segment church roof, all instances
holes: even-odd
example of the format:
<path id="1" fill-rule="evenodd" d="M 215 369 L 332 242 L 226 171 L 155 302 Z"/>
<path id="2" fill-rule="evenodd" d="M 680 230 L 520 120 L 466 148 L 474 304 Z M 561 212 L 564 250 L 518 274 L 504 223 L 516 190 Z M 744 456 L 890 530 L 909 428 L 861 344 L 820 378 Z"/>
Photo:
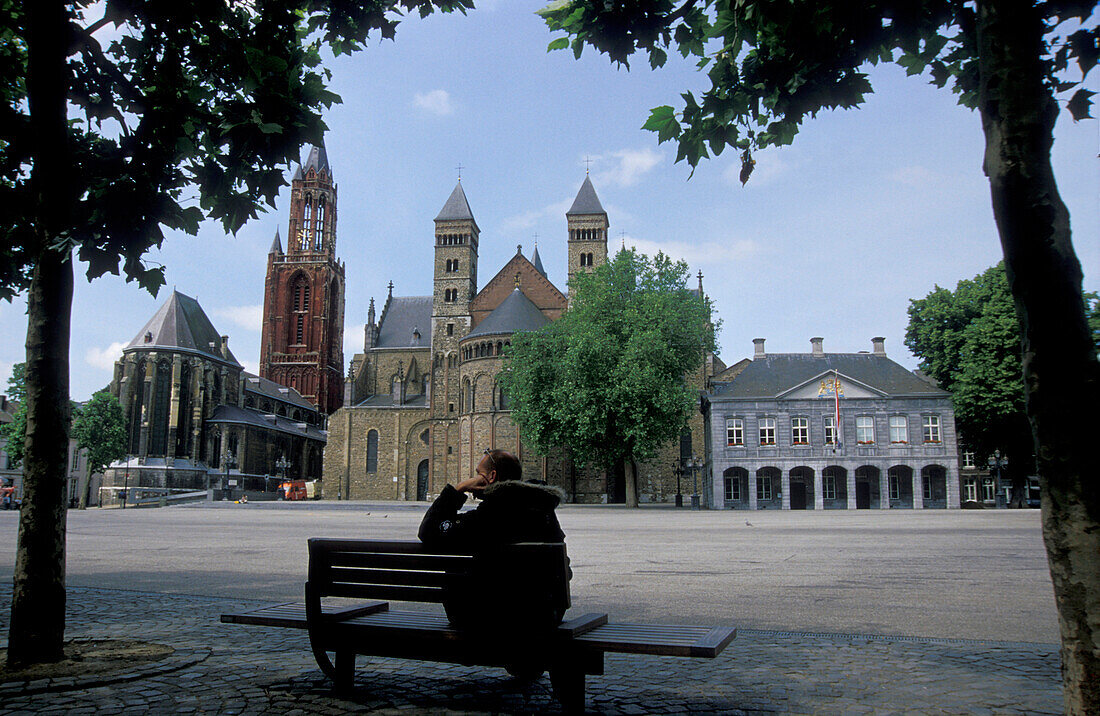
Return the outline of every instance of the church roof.
<path id="1" fill-rule="evenodd" d="M 195 353 L 221 362 L 241 367 L 227 347 L 224 357 L 221 351 L 221 337 L 195 299 L 174 290 L 169 298 L 139 332 L 123 352 L 139 350 L 168 350 Z"/>
<path id="2" fill-rule="evenodd" d="M 434 221 L 461 220 L 473 220 L 474 218 L 461 184 L 461 181 L 459 181 L 437 217 Z"/>
<path id="3" fill-rule="evenodd" d="M 321 145 L 312 145 L 306 161 L 300 164 L 294 175 L 294 179 L 303 179 L 306 171 L 311 168 L 318 173 L 325 170 L 331 178 L 332 173 L 327 156 L 327 152 L 322 139 Z"/>
<path id="4" fill-rule="evenodd" d="M 467 335 L 466 339 L 484 335 L 490 335 L 509 334 L 521 331 L 532 331 L 537 330 L 551 322 L 517 286 L 511 294 Z"/>
<path id="5" fill-rule="evenodd" d="M 269 251 L 269 254 L 283 254 L 279 230 L 277 226 L 273 243 Z"/>
<path id="6" fill-rule="evenodd" d="M 317 427 L 310 425 L 281 416 L 262 413 L 252 409 L 242 408 L 235 405 L 224 404 L 216 407 L 212 415 L 206 422 L 214 424 L 234 423 L 247 425 L 267 430 L 280 432 L 321 441 L 327 441 L 327 435 Z"/>
<path id="7" fill-rule="evenodd" d="M 597 196 L 589 176 L 586 177 L 571 207 L 566 213 L 567 216 L 572 215 L 583 215 L 606 214 Z"/>
<path id="8" fill-rule="evenodd" d="M 430 335 L 433 297 L 429 296 L 418 296 L 414 297 L 392 297 L 383 315 L 379 331 L 379 336 L 374 348 L 403 348 L 430 347 Z M 418 330 L 420 334 L 419 342 L 414 336 L 414 330 Z"/>
<path id="9" fill-rule="evenodd" d="M 266 378 L 245 371 L 241 373 L 246 380 L 246 390 L 270 397 L 316 413 L 318 408 L 305 398 L 295 389 L 281 385 Z"/>
<path id="10" fill-rule="evenodd" d="M 537 244 L 535 246 L 530 260 L 534 267 L 543 277 L 548 278 L 547 274 L 544 268 L 539 255 Z"/>
<path id="11" fill-rule="evenodd" d="M 891 396 L 948 397 L 948 393 L 926 381 L 884 355 L 869 353 L 827 353 L 822 355 L 781 353 L 755 357 L 730 382 L 717 384 L 713 395 L 731 398 L 773 398 L 795 387 L 835 370 L 844 378 L 857 381 Z"/>

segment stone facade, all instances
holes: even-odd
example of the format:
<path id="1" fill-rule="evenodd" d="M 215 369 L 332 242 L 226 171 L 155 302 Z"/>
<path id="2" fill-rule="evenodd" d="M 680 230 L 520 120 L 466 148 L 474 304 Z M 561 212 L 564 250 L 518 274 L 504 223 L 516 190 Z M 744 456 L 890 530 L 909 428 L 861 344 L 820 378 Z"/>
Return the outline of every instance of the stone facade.
<path id="1" fill-rule="evenodd" d="M 825 354 L 821 338 L 814 338 L 810 354 L 765 354 L 763 339 L 757 339 L 755 356 L 716 376 L 704 403 L 711 458 L 705 466 L 706 503 L 720 509 L 822 509 L 959 508 L 960 489 L 956 430 L 950 395 L 919 375 L 910 372 L 885 356 L 884 339 L 874 338 L 872 353 Z"/>
<path id="2" fill-rule="evenodd" d="M 239 489 L 264 490 L 275 475 L 309 479 L 320 478 L 324 443 L 323 418 L 314 406 L 295 391 L 244 371 L 228 348 L 228 336 L 219 335 L 195 299 L 175 291 L 132 341 L 116 364 L 110 390 L 120 400 L 128 433 L 128 457 L 106 469 L 102 483 L 108 502 L 120 489 L 144 487 L 174 490 L 202 490 L 235 480 Z M 281 457 L 289 460 L 291 466 L 282 472 L 275 464 Z"/>
<path id="3" fill-rule="evenodd" d="M 567 308 L 569 298 L 548 279 L 536 247 L 529 259 L 520 248 L 479 291 L 477 279 L 480 230 L 459 183 L 435 220 L 433 295 L 395 298 L 392 286 L 377 321 L 373 299 L 368 310 L 363 352 L 353 357 L 345 391 L 345 407 L 330 417 L 324 468 L 329 494 L 352 499 L 425 500 L 439 493 L 443 486 L 470 476 L 486 448 L 506 449 L 519 456 L 527 479 L 540 479 L 563 489 L 571 502 L 623 502 L 623 475 L 607 475 L 601 470 L 578 470 L 564 449 L 542 457 L 526 447 L 511 417 L 507 396 L 499 387 L 503 351 L 516 331 L 534 330 L 559 318 Z M 587 176 L 567 216 L 569 278 L 607 262 L 608 219 Z M 681 448 L 673 444 L 662 450 L 659 458 L 638 467 L 640 499 L 647 502 L 671 501 L 675 492 L 675 471 Z M 700 392 L 721 363 L 713 355 L 690 381 Z M 704 449 L 702 414 L 693 418 L 686 443 Z"/>

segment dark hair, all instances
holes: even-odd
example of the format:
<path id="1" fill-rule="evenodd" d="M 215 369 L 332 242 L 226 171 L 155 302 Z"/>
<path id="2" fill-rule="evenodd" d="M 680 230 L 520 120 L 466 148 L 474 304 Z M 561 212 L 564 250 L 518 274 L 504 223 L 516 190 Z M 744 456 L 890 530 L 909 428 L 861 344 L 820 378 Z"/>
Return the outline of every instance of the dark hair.
<path id="1" fill-rule="evenodd" d="M 496 471 L 496 480 L 501 481 L 520 480 L 522 470 L 521 465 L 516 456 L 508 452 L 501 450 L 488 450 L 484 453 L 490 460 L 492 469 Z"/>

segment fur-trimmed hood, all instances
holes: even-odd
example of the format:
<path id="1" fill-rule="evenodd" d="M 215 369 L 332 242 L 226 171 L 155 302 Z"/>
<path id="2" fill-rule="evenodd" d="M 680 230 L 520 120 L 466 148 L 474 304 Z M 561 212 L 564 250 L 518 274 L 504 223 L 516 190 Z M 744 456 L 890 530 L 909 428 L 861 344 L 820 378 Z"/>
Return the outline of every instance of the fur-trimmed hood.
<path id="1" fill-rule="evenodd" d="M 512 503 L 544 509 L 550 511 L 557 507 L 565 498 L 565 492 L 554 486 L 516 480 L 496 482 L 486 488 L 481 495 L 482 500 L 490 500 L 495 503 L 505 505 Z"/>

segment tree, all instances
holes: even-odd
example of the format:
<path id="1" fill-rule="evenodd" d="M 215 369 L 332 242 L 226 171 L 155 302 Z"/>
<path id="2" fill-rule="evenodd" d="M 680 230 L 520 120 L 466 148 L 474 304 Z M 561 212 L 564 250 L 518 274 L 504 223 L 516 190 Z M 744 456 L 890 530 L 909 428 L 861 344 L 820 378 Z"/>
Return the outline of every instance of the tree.
<path id="1" fill-rule="evenodd" d="M 607 264 L 577 276 L 570 288 L 570 307 L 559 320 L 535 332 L 517 334 L 506 352 L 502 383 L 512 403 L 512 416 L 527 443 L 543 454 L 555 448 L 567 447 L 579 466 L 597 466 L 612 471 L 621 466 L 626 482 L 627 505 L 638 506 L 636 463 L 651 458 L 660 447 L 679 437 L 699 398 L 685 379 L 685 374 L 701 365 L 705 351 L 714 349 L 709 300 L 686 289 L 688 268 L 685 262 L 674 262 L 660 252 L 652 261 L 645 256 L 624 248 Z"/>
<path id="2" fill-rule="evenodd" d="M 107 390 L 101 390 L 93 395 L 91 399 L 81 407 L 73 425 L 73 435 L 79 449 L 88 449 L 88 475 L 103 472 L 111 463 L 124 457 L 127 452 L 127 445 L 124 415 L 119 400 Z M 87 496 L 86 492 L 80 496 L 80 504 L 83 508 L 87 503 Z"/>
<path id="3" fill-rule="evenodd" d="M 163 268 L 142 263 L 145 252 L 163 241 L 165 228 L 195 233 L 204 218 L 217 219 L 231 233 L 273 201 L 284 182 L 283 173 L 305 142 L 320 143 L 324 126 L 319 112 L 339 98 L 325 89 L 326 72 L 319 67 L 323 44 L 339 55 L 361 48 L 372 33 L 392 39 L 402 11 L 465 10 L 473 0 L 279 0 L 190 3 L 72 0 L 0 1 L 0 98 L 0 298 L 27 291 L 28 303 L 24 493 L 15 569 L 8 658 L 9 665 L 55 661 L 63 656 L 65 592 L 64 586 L 65 476 L 69 429 L 68 348 L 75 257 L 87 263 L 87 278 L 120 272 L 153 293 L 164 283 Z"/>
<path id="4" fill-rule="evenodd" d="M 11 375 L 8 380 L 8 396 L 17 406 L 12 416 L 13 420 L 9 423 L 0 426 L 0 436 L 5 442 L 5 451 L 13 464 L 17 465 L 21 463 L 23 458 L 23 447 L 26 431 L 25 369 L 25 363 L 20 362 L 13 366 Z"/>
<path id="5" fill-rule="evenodd" d="M 1066 712 L 1100 713 L 1100 529 L 1100 489 L 1093 474 L 1087 416 L 1100 404 L 1100 370 L 1082 299 L 1082 271 L 1072 245 L 1068 211 L 1058 193 L 1050 159 L 1059 94 L 1075 90 L 1065 105 L 1075 120 L 1088 116 L 1093 93 L 1080 85 L 1100 58 L 1100 28 L 1089 21 L 1097 3 L 1079 0 L 941 0 L 845 2 L 742 0 L 633 0 L 611 3 L 600 0 L 559 0 L 542 11 L 550 28 L 568 34 L 551 42 L 550 49 L 571 47 L 578 57 L 586 44 L 608 54 L 612 61 L 624 63 L 636 52 L 646 52 L 652 68 L 663 66 L 670 48 L 698 58 L 712 85 L 700 97 L 686 91 L 679 113 L 670 106 L 656 107 L 644 126 L 657 132 L 659 141 L 676 140 L 679 157 L 691 165 L 730 146 L 741 153 L 743 183 L 752 174 L 754 149 L 791 144 L 804 119 L 824 109 L 857 107 L 873 89 L 865 71 L 868 65 L 893 61 L 915 76 L 927 71 L 934 85 L 952 88 L 963 105 L 979 111 L 986 142 L 984 165 L 1022 339 L 1022 362 L 1027 409 L 1041 482 L 1044 538 L 1059 612 Z M 1070 61 L 1075 61 L 1080 80 L 1066 79 Z"/>
<path id="6" fill-rule="evenodd" d="M 1009 468 L 1013 489 L 1012 506 L 1024 507 L 1026 477 L 1033 472 L 1034 464 L 1022 377 L 1020 331 L 1002 262 L 970 280 L 960 281 L 954 292 L 936 286 L 925 298 L 910 301 L 906 346 L 921 360 L 920 367 L 952 394 L 957 426 L 964 443 L 983 459 L 998 450 L 1010 457 Z"/>

